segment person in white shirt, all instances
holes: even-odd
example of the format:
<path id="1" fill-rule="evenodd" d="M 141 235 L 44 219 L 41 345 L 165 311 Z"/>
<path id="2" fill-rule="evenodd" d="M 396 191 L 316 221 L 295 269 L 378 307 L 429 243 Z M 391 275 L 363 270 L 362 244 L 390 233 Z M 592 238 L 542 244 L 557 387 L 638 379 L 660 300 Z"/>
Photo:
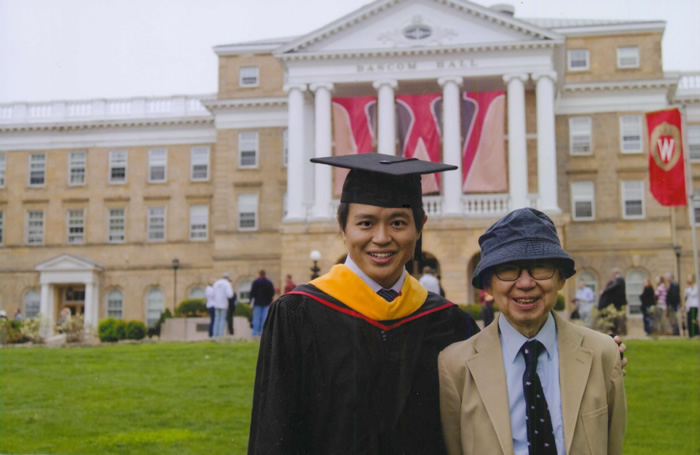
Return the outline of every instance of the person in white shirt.
<path id="1" fill-rule="evenodd" d="M 233 296 L 233 289 L 229 280 L 229 273 L 224 273 L 220 279 L 213 284 L 213 306 L 215 309 L 215 317 L 212 337 L 219 337 L 224 335 L 226 327 L 226 315 L 228 307 L 228 299 Z"/>
<path id="2" fill-rule="evenodd" d="M 430 266 L 425 266 L 423 269 L 423 274 L 419 280 L 420 284 L 424 287 L 430 292 L 440 295 L 440 285 L 439 281 L 433 274 L 433 272 Z"/>
<path id="3" fill-rule="evenodd" d="M 698 319 L 699 302 L 700 298 L 698 292 L 698 286 L 695 280 L 695 276 L 691 273 L 687 278 L 687 286 L 685 290 L 685 306 L 687 314 L 687 318 L 688 336 L 691 338 L 699 334 Z"/>
<path id="4" fill-rule="evenodd" d="M 575 301 L 578 307 L 579 313 L 581 319 L 587 327 L 590 327 L 591 321 L 591 311 L 593 307 L 595 299 L 595 296 L 592 290 L 585 286 L 584 280 L 579 280 Z"/>

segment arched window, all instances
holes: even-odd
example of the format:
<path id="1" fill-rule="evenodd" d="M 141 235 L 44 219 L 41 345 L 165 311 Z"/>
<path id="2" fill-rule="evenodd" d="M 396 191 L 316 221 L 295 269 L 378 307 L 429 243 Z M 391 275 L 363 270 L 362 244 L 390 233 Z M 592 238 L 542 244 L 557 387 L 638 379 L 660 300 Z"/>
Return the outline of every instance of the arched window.
<path id="1" fill-rule="evenodd" d="M 153 286 L 148 292 L 146 298 L 146 325 L 153 328 L 160 318 L 160 316 L 164 309 L 164 293 L 158 288 Z"/>
<path id="2" fill-rule="evenodd" d="M 237 288 L 238 301 L 240 302 L 249 303 L 250 299 L 250 292 L 252 285 L 252 280 L 248 279 L 244 279 L 239 282 Z"/>
<path id="3" fill-rule="evenodd" d="M 37 317 L 40 311 L 40 293 L 35 290 L 30 290 L 25 293 L 23 304 L 23 311 L 25 319 L 29 319 Z"/>
<path id="4" fill-rule="evenodd" d="M 121 291 L 117 289 L 113 289 L 108 292 L 106 297 L 107 301 L 107 318 L 114 318 L 119 320 L 123 319 L 123 296 Z"/>
<path id="5" fill-rule="evenodd" d="M 643 290 L 643 281 L 647 278 L 648 274 L 642 269 L 632 269 L 628 271 L 625 278 L 626 294 L 628 305 L 628 315 L 637 315 L 641 314 L 641 307 L 640 296 Z"/>
<path id="6" fill-rule="evenodd" d="M 188 294 L 188 298 L 193 299 L 205 299 L 205 292 L 204 288 L 198 286 L 191 289 Z"/>
<path id="7" fill-rule="evenodd" d="M 594 296 L 598 296 L 598 284 L 597 279 L 593 272 L 587 270 L 583 270 L 578 274 L 577 285 L 579 280 L 583 280 L 585 286 L 589 288 L 593 291 Z"/>

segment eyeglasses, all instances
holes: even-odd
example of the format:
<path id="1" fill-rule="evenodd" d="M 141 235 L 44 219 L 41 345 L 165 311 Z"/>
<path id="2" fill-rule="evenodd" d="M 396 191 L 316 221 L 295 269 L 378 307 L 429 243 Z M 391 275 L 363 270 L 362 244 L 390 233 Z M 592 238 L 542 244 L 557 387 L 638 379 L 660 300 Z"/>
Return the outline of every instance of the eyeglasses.
<path id="1" fill-rule="evenodd" d="M 558 266 L 552 262 L 534 262 L 518 263 L 514 262 L 494 266 L 494 274 L 502 281 L 516 281 L 520 276 L 523 269 L 526 269 L 531 277 L 536 280 L 544 280 L 552 278 Z"/>

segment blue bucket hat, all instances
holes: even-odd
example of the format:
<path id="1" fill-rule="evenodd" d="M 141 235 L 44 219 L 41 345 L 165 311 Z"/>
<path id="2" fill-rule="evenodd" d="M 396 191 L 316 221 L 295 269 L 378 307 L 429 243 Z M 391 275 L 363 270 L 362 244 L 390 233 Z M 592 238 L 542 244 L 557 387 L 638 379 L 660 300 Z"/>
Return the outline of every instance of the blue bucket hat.
<path id="1" fill-rule="evenodd" d="M 529 208 L 515 210 L 502 218 L 490 227 L 479 239 L 481 250 L 481 259 L 476 268 L 472 280 L 473 287 L 484 289 L 484 272 L 497 265 L 509 262 L 522 260 L 557 259 L 562 265 L 566 279 L 575 274 L 574 260 L 563 250 L 553 222 L 546 214 L 535 209 Z"/>

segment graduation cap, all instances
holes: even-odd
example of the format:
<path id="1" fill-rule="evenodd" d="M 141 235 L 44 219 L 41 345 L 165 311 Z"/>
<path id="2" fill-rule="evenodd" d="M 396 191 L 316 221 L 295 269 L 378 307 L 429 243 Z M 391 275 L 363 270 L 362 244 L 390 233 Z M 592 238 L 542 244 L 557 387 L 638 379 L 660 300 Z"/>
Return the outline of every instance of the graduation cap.
<path id="1" fill-rule="evenodd" d="M 311 162 L 329 165 L 342 168 L 350 169 L 344 183 L 340 202 L 365 204 L 389 208 L 415 208 L 422 207 L 421 175 L 458 169 L 454 166 L 420 160 L 415 158 L 407 158 L 376 153 L 366 153 L 340 156 L 317 158 L 312 158 Z"/>

